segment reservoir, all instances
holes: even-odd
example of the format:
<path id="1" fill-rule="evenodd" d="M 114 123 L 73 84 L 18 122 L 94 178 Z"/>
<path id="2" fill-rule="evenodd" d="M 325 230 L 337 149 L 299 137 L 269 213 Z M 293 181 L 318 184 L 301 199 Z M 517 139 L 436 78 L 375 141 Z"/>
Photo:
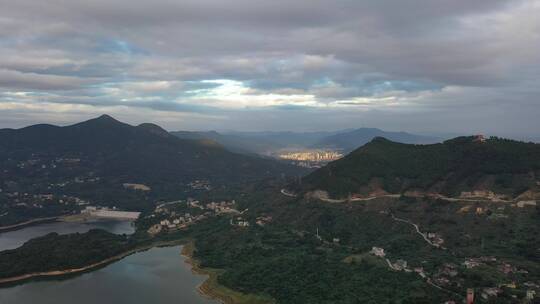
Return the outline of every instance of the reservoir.
<path id="1" fill-rule="evenodd" d="M 86 222 L 54 222 L 35 225 L 26 227 L 18 230 L 6 232 L 0 232 L 0 251 L 17 248 L 27 241 L 33 238 L 45 235 L 52 232 L 56 232 L 62 234 L 77 233 L 75 232 L 83 233 L 93 229 L 102 229 L 117 234 L 132 234 L 135 230 L 131 221 L 109 220 L 94 220 Z"/>
<path id="2" fill-rule="evenodd" d="M 39 281 L 32 281 L 21 285 L 4 288 L 0 288 L 0 304 L 69 304 L 76 303 L 80 304 L 109 303 L 118 304 L 122 303 L 139 304 L 155 303 L 159 304 L 172 303 L 195 304 L 215 304 L 219 302 L 204 298 L 196 290 L 197 286 L 205 280 L 206 276 L 196 275 L 191 272 L 191 266 L 184 262 L 185 258 L 180 255 L 181 246 L 154 248 L 147 251 L 134 254 L 97 270 L 66 279 L 50 279 Z"/>

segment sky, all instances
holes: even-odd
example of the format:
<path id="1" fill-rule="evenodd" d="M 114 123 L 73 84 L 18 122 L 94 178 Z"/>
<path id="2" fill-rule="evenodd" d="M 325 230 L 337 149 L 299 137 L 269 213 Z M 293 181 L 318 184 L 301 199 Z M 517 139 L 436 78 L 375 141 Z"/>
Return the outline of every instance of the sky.
<path id="1" fill-rule="evenodd" d="M 0 0 L 0 127 L 20 127 L 37 123 L 70 124 L 106 113 L 128 123 L 154 122 L 170 130 L 240 130 L 245 131 L 278 130 L 310 131 L 368 127 L 424 133 L 479 133 L 515 136 L 540 136 L 540 0 L 376 0 L 265 0 L 151 0 L 92 0 L 84 1 L 62 0 Z"/>

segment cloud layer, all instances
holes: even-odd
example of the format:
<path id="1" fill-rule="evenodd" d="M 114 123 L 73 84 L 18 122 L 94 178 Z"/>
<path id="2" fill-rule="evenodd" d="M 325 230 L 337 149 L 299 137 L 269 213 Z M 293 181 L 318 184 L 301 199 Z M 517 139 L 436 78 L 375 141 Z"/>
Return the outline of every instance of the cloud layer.
<path id="1" fill-rule="evenodd" d="M 155 121 L 171 129 L 282 129 L 315 130 L 354 127 L 365 125 L 425 132 L 478 132 L 533 135 L 540 129 L 540 103 L 538 99 L 540 88 L 540 0 L 412 1 L 233 0 L 81 1 L 53 0 L 44 2 L 0 0 L 0 126 L 19 126 L 37 122 L 67 123 L 106 112 L 131 122 Z"/>

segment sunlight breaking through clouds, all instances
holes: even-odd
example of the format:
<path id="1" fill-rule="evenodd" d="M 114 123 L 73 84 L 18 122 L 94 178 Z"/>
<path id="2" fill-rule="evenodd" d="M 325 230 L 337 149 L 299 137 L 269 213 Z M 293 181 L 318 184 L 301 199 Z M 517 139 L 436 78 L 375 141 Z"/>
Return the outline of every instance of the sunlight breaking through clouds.
<path id="1" fill-rule="evenodd" d="M 534 133 L 540 126 L 539 120 L 522 118 L 540 114 L 540 103 L 537 98 L 540 85 L 540 18 L 540 0 L 493 0 L 438 2 L 419 0 L 407 2 L 369 1 L 256 1 L 236 0 L 225 3 L 213 0 L 195 0 L 143 2 L 93 0 L 85 3 L 53 0 L 38 8 L 32 0 L 0 1 L 0 116 L 16 114 L 18 126 L 29 124 L 40 111 L 52 112 L 72 108 L 63 120 L 74 121 L 97 114 L 132 111 L 144 114 L 124 117 L 126 121 L 140 122 L 137 116 L 163 121 L 168 117 L 182 117 L 176 121 L 166 119 L 168 129 L 225 128 L 249 129 L 259 127 L 251 118 L 257 112 L 266 127 L 283 128 L 282 116 L 312 130 L 356 127 L 360 121 L 380 127 L 423 131 L 418 122 L 437 121 L 437 131 L 479 130 L 486 132 Z M 197 120 L 203 114 L 207 127 Z M 487 112 L 495 119 L 482 119 Z M 353 116 L 349 119 L 340 119 L 344 114 Z M 11 126 L 11 122 L 2 122 L 2 126 Z M 226 119 L 228 126 L 219 126 Z"/>

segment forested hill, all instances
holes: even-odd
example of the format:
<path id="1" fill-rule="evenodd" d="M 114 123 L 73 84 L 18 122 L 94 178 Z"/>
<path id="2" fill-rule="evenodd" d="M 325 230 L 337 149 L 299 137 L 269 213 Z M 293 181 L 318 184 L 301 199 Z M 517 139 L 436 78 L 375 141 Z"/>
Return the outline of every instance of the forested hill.
<path id="1" fill-rule="evenodd" d="M 305 177 L 300 185 L 290 186 L 298 191 L 326 190 L 334 197 L 341 197 L 357 194 L 368 195 L 373 192 L 402 193 L 409 190 L 422 191 L 454 196 L 459 195 L 461 191 L 482 190 L 514 196 L 526 190 L 538 187 L 540 176 L 540 144 L 527 143 L 497 138 L 484 139 L 480 137 L 471 136 L 452 139 L 438 144 L 420 145 L 396 143 L 380 137 L 357 149 L 342 159 L 335 161 Z"/>
<path id="2" fill-rule="evenodd" d="M 62 127 L 47 125 L 36 125 L 20 129 L 0 129 L 0 159 L 15 163 L 38 159 L 65 160 L 77 160 L 77 165 L 74 170 L 89 170 L 102 177 L 124 177 L 128 180 L 134 178 L 144 181 L 181 181 L 196 178 L 229 180 L 275 176 L 286 174 L 299 174 L 298 168 L 269 160 L 232 153 L 212 141 L 180 139 L 170 134 L 155 124 L 145 124 L 133 126 L 120 122 L 109 116 L 104 115 L 97 118 L 70 126 Z"/>

